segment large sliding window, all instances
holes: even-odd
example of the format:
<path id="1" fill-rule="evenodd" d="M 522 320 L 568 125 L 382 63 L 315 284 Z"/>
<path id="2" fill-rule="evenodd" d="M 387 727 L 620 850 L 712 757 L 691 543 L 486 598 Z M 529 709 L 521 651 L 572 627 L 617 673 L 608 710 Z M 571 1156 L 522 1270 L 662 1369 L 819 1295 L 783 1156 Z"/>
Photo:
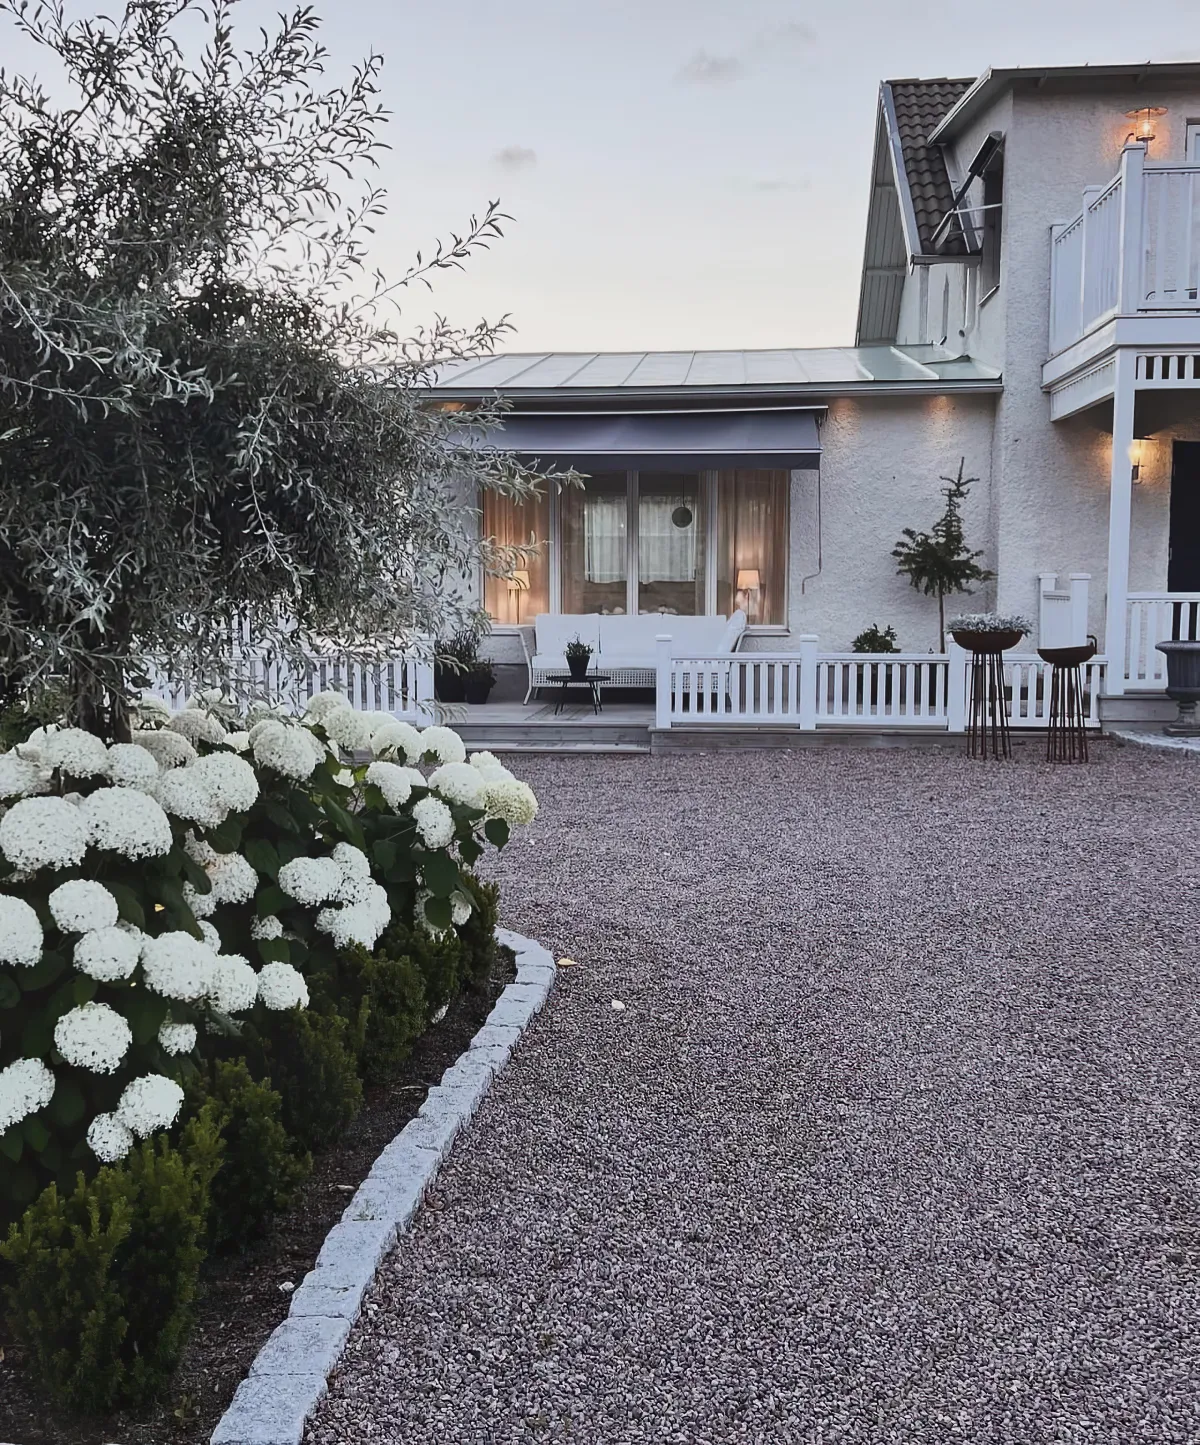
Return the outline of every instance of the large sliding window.
<path id="1" fill-rule="evenodd" d="M 502 626 L 531 622 L 536 615 L 550 611 L 551 598 L 550 539 L 551 533 L 550 500 L 545 490 L 540 496 L 518 502 L 487 490 L 483 498 L 483 535 L 501 546 L 537 547 L 537 552 L 518 565 L 508 577 L 487 575 L 484 580 L 484 606 L 494 621 Z"/>
<path id="2" fill-rule="evenodd" d="M 786 621 L 786 587 L 788 548 L 788 497 L 790 474 L 787 470 L 741 469 L 719 473 L 717 487 L 718 523 L 716 611 L 726 615 L 739 606 L 745 610 L 749 625 L 783 625 Z"/>
<path id="3" fill-rule="evenodd" d="M 629 484 L 627 472 L 600 474 L 591 475 L 584 490 L 570 489 L 561 495 L 562 570 L 560 580 L 562 613 L 625 613 L 628 603 L 629 548 L 628 541 Z"/>
<path id="4" fill-rule="evenodd" d="M 714 472 L 626 471 L 590 474 L 583 489 L 566 489 L 533 518 L 522 508 L 495 496 L 485 500 L 485 527 L 498 541 L 528 542 L 531 532 L 555 540 L 529 568 L 529 587 L 519 589 L 520 621 L 530 621 L 539 612 L 621 614 L 724 615 L 743 607 L 751 625 L 784 626 L 787 619 L 787 561 L 789 553 L 789 471 L 751 468 Z M 514 592 L 504 579 L 490 578 L 485 589 L 485 607 L 499 625 L 517 621 Z"/>

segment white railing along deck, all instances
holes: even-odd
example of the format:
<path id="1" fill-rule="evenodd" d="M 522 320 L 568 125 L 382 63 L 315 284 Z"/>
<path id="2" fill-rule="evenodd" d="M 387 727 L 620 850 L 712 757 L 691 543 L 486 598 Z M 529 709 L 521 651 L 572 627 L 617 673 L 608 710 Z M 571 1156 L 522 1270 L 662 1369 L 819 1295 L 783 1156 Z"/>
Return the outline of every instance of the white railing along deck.
<path id="1" fill-rule="evenodd" d="M 816 637 L 800 638 L 797 653 L 742 653 L 700 658 L 676 654 L 670 636 L 659 635 L 656 683 L 656 727 L 741 727 L 875 729 L 909 728 L 958 733 L 965 731 L 969 701 L 969 655 L 953 644 L 948 654 L 882 654 L 820 653 Z M 1010 724 L 1014 728 L 1043 728 L 1048 726 L 1052 669 L 1036 654 L 1007 654 L 1004 662 Z M 1099 726 L 1099 700 L 1106 659 L 1094 658 L 1084 669 L 1087 725 Z"/>
<path id="2" fill-rule="evenodd" d="M 1124 674 L 1126 687 L 1135 690 L 1164 690 L 1166 685 L 1166 655 L 1156 649 L 1157 642 L 1174 639 L 1197 639 L 1200 635 L 1200 593 L 1160 593 L 1141 592 L 1129 594 L 1127 606 L 1126 653 Z"/>
<path id="3" fill-rule="evenodd" d="M 1052 227 L 1050 353 L 1055 356 L 1116 315 L 1200 310 L 1200 167 L 1147 164 L 1144 146 L 1129 146 L 1123 153 L 1121 171 L 1107 186 L 1086 188 L 1082 210 L 1068 222 Z"/>
<path id="4" fill-rule="evenodd" d="M 238 685 L 246 694 L 299 707 L 318 692 L 331 689 L 343 692 L 356 710 L 386 712 L 406 721 L 426 723 L 433 721 L 434 683 L 432 663 L 427 659 L 405 654 L 368 663 L 342 656 L 312 657 L 304 674 L 295 673 L 279 661 L 252 650 L 235 654 L 232 666 Z M 150 690 L 174 708 L 179 708 L 195 688 L 161 673 L 153 677 Z"/>

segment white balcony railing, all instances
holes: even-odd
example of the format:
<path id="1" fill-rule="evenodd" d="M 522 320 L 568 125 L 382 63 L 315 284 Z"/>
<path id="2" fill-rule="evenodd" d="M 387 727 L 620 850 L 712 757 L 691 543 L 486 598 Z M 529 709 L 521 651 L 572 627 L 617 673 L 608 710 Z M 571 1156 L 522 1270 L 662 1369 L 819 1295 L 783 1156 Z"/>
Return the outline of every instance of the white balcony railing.
<path id="1" fill-rule="evenodd" d="M 1120 172 L 1108 185 L 1086 188 L 1081 212 L 1067 223 L 1053 227 L 1051 251 L 1051 355 L 1056 355 L 1117 315 L 1200 312 L 1200 165 L 1172 166 L 1147 164 L 1143 145 L 1125 147 Z"/>
<path id="2" fill-rule="evenodd" d="M 1159 691 L 1166 687 L 1166 655 L 1156 649 L 1158 642 L 1174 639 L 1197 639 L 1200 635 L 1200 593 L 1141 593 L 1129 593 L 1127 608 L 1125 687 L 1132 690 Z"/>

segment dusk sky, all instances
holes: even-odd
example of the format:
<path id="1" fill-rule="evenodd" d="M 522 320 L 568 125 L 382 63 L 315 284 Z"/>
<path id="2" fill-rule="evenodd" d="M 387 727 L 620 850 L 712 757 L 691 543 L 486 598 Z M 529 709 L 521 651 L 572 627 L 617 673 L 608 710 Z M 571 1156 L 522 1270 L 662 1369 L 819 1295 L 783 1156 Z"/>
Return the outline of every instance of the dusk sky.
<path id="1" fill-rule="evenodd" d="M 1001 6 L 947 6 L 943 0 L 848 0 L 819 7 L 776 0 L 509 0 L 459 0 L 452 6 L 400 0 L 318 0 L 336 70 L 373 47 L 385 55 L 384 98 L 394 113 L 382 173 L 392 212 L 379 234 L 375 260 L 389 274 L 496 196 L 513 218 L 504 240 L 461 276 L 440 277 L 432 303 L 462 324 L 509 312 L 516 328 L 506 350 L 802 346 L 852 343 L 878 82 L 882 77 L 976 75 L 987 66 L 1200 59 L 1195 0 L 1159 0 L 1153 7 L 1120 0 L 1006 0 Z M 247 27 L 269 18 L 279 6 L 248 0 L 238 10 Z M 410 318 L 423 319 L 432 304 L 413 295 Z M 7 64 L 27 59 L 23 47 L 5 48 Z"/>

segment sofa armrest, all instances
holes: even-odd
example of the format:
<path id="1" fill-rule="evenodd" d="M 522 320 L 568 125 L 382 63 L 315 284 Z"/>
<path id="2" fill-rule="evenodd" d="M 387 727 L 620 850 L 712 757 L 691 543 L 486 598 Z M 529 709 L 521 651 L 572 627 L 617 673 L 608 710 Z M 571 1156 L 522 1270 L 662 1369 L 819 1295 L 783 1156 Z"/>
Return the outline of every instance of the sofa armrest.
<path id="1" fill-rule="evenodd" d="M 535 629 L 533 625 L 520 625 L 516 630 L 520 639 L 525 662 L 528 669 L 532 670 L 532 664 L 533 654 L 531 645 L 534 641 Z"/>

